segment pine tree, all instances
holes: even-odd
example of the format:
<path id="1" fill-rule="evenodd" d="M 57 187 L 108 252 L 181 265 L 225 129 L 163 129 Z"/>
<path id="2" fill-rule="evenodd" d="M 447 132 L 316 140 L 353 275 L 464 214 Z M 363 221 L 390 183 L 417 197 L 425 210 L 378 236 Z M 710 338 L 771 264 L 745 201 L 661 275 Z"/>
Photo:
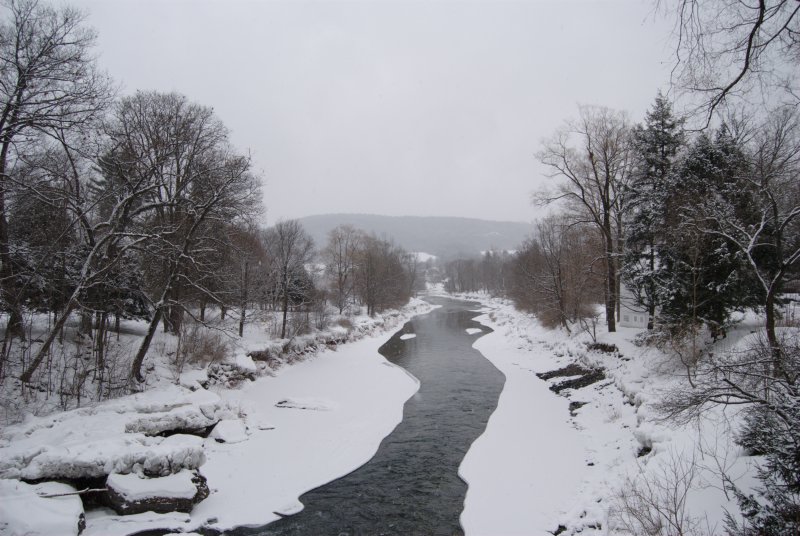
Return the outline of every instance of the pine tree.
<path id="1" fill-rule="evenodd" d="M 686 139 L 682 127 L 683 122 L 674 116 L 670 102 L 659 92 L 652 108 L 646 115 L 645 124 L 634 127 L 632 136 L 635 164 L 628 197 L 630 213 L 626 226 L 627 231 L 622 276 L 623 280 L 633 292 L 637 305 L 645 307 L 649 312 L 648 329 L 652 329 L 657 303 L 655 274 L 658 263 L 658 245 L 664 241 L 665 207 L 674 161 Z"/>

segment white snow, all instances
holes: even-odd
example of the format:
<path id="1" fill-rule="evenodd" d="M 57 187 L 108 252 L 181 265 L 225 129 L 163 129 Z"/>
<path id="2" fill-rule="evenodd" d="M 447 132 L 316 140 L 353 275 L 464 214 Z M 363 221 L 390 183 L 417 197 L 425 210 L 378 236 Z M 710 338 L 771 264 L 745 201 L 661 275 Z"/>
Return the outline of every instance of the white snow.
<path id="1" fill-rule="evenodd" d="M 472 335 L 483 332 L 483 330 L 479 328 L 466 328 L 466 332 L 470 335 Z"/>
<path id="2" fill-rule="evenodd" d="M 151 512 L 122 516 L 109 509 L 98 509 L 86 513 L 87 526 L 80 536 L 126 536 L 130 534 L 153 529 L 166 529 L 171 530 L 182 534 L 191 521 L 189 514 L 176 512 L 164 514 L 159 514 Z"/>
<path id="3" fill-rule="evenodd" d="M 579 432 L 569 424 L 568 401 L 548 390 L 547 384 L 517 363 L 529 357 L 526 350 L 517 348 L 514 341 L 504 336 L 502 329 L 477 340 L 474 346 L 507 377 L 496 409 L 490 418 L 486 430 L 473 444 L 461 464 L 459 474 L 469 485 L 460 521 L 466 534 L 524 535 L 556 530 L 560 512 L 576 493 L 586 470 L 587 451 L 585 443 Z M 478 321 L 487 322 L 489 317 L 479 317 Z"/>
<path id="4" fill-rule="evenodd" d="M 252 358 L 247 355 L 244 352 L 240 351 L 235 354 L 235 363 L 237 367 L 243 370 L 255 373 L 258 369 Z"/>
<path id="5" fill-rule="evenodd" d="M 135 474 L 119 474 L 115 473 L 108 476 L 106 484 L 129 502 L 140 501 L 157 497 L 164 497 L 190 499 L 194 497 L 198 490 L 192 481 L 193 473 L 188 470 L 183 470 L 177 473 L 163 477 L 151 478 L 143 478 Z"/>
<path id="6" fill-rule="evenodd" d="M 248 436 L 246 424 L 240 419 L 224 419 L 219 421 L 209 435 L 214 440 L 225 443 L 236 443 L 247 440 Z"/>
<path id="7" fill-rule="evenodd" d="M 78 535 L 79 519 L 83 512 L 83 505 L 77 494 L 46 498 L 41 495 L 53 495 L 76 492 L 75 488 L 66 484 L 55 482 L 48 482 L 32 485 L 16 480 L 0 479 L 0 536 L 27 536 Z"/>
<path id="8" fill-rule="evenodd" d="M 403 340 L 407 340 L 411 339 L 416 338 L 417 335 L 414 333 L 408 333 L 400 336 L 400 339 Z"/>

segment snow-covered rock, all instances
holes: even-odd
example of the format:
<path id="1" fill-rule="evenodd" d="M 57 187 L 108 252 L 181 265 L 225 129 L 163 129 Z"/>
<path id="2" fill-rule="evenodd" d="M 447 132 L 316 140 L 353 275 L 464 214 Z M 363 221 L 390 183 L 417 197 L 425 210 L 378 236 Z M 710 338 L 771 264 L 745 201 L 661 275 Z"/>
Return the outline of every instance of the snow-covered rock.
<path id="1" fill-rule="evenodd" d="M 225 419 L 218 422 L 209 435 L 209 437 L 221 443 L 236 443 L 244 441 L 248 438 L 247 428 L 244 422 L 240 419 Z"/>
<path id="2" fill-rule="evenodd" d="M 143 513 L 149 511 L 158 513 L 177 512 L 190 512 L 194 505 L 208 496 L 209 491 L 204 477 L 197 472 L 183 470 L 177 473 L 163 477 L 151 478 L 143 478 L 136 474 L 120 474 L 114 473 L 108 476 L 106 483 L 111 507 L 118 513 L 122 515 Z"/>
<path id="3" fill-rule="evenodd" d="M 21 536 L 78 535 L 85 525 L 84 513 L 82 502 L 78 495 L 62 495 L 77 491 L 71 485 L 55 482 L 48 482 L 32 485 L 16 480 L 0 479 L 0 536 Z M 49 495 L 61 495 L 53 497 L 43 497 Z"/>
<path id="4" fill-rule="evenodd" d="M 0 431 L 0 477 L 30 480 L 93 478 L 104 477 L 112 472 L 125 473 L 141 471 L 154 476 L 162 476 L 186 469 L 195 469 L 205 462 L 202 439 L 178 435 L 167 438 L 146 436 L 144 432 L 155 433 L 165 430 L 174 430 L 176 425 L 203 422 L 210 426 L 230 413 L 222 405 L 217 395 L 204 390 L 194 392 L 172 385 L 168 388 L 150 391 L 147 398 L 141 395 L 122 398 L 90 408 L 84 408 L 46 417 L 32 418 L 22 424 L 10 426 Z"/>
<path id="5" fill-rule="evenodd" d="M 195 433 L 204 433 L 221 419 L 226 411 L 222 406 L 220 397 L 214 393 L 203 389 L 192 392 L 186 396 L 182 404 L 171 407 L 162 411 L 152 411 L 127 423 L 124 431 L 131 433 L 139 432 L 148 435 L 157 435 L 166 432 Z"/>
<path id="6" fill-rule="evenodd" d="M 258 369 L 252 358 L 248 355 L 244 353 L 240 352 L 235 355 L 235 364 L 239 369 L 251 372 L 255 374 L 258 370 Z"/>
<path id="7" fill-rule="evenodd" d="M 184 371 L 181 374 L 179 380 L 180 385 L 193 391 L 201 389 L 203 384 L 205 384 L 208 380 L 208 376 L 206 368 L 199 368 L 197 369 L 192 369 Z"/>

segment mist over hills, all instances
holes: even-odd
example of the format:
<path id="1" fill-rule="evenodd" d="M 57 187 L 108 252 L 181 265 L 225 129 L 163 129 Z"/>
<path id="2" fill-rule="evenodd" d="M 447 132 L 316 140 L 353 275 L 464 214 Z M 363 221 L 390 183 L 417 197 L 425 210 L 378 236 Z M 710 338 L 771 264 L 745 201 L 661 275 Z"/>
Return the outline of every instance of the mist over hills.
<path id="1" fill-rule="evenodd" d="M 363 214 L 323 214 L 298 219 L 320 247 L 326 245 L 328 232 L 339 225 L 346 224 L 381 237 L 391 238 L 408 251 L 426 252 L 446 259 L 461 256 L 477 255 L 481 252 L 492 248 L 500 250 L 516 249 L 532 230 L 532 226 L 526 223 L 482 220 L 470 218 L 447 217 L 386 216 Z"/>

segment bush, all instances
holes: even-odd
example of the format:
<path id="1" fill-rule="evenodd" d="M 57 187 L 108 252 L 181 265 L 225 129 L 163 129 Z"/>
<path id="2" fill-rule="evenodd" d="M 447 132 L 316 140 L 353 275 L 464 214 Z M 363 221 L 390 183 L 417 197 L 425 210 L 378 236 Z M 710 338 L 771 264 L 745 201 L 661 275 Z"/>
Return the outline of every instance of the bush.
<path id="1" fill-rule="evenodd" d="M 782 389 L 782 384 L 772 385 L 767 403 L 755 405 L 747 409 L 742 429 L 736 441 L 752 455 L 764 456 L 757 470 L 757 477 L 761 484 L 754 494 L 746 494 L 730 484 L 745 521 L 741 525 L 728 515 L 727 524 L 731 534 L 742 536 L 775 536 L 787 534 L 800 534 L 800 399 L 793 383 L 787 383 L 787 389 Z M 800 353 L 783 345 L 786 362 L 800 363 Z M 770 351 L 767 347 L 761 353 Z M 789 363 L 786 368 L 794 368 Z"/>
<path id="2" fill-rule="evenodd" d="M 691 515 L 687 508 L 687 498 L 690 491 L 696 487 L 700 469 L 694 458 L 688 459 L 684 456 L 671 451 L 667 460 L 654 471 L 648 471 L 643 467 L 635 477 L 628 477 L 623 485 L 616 492 L 609 514 L 611 529 L 621 530 L 634 536 L 676 536 L 705 535 L 714 532 L 703 526 L 703 519 Z"/>
<path id="3" fill-rule="evenodd" d="M 230 346 L 222 333 L 213 330 L 197 322 L 186 322 L 182 327 L 178 344 L 172 364 L 175 373 L 179 375 L 186 364 L 202 367 L 206 367 L 211 364 L 221 362 L 230 355 Z"/>

